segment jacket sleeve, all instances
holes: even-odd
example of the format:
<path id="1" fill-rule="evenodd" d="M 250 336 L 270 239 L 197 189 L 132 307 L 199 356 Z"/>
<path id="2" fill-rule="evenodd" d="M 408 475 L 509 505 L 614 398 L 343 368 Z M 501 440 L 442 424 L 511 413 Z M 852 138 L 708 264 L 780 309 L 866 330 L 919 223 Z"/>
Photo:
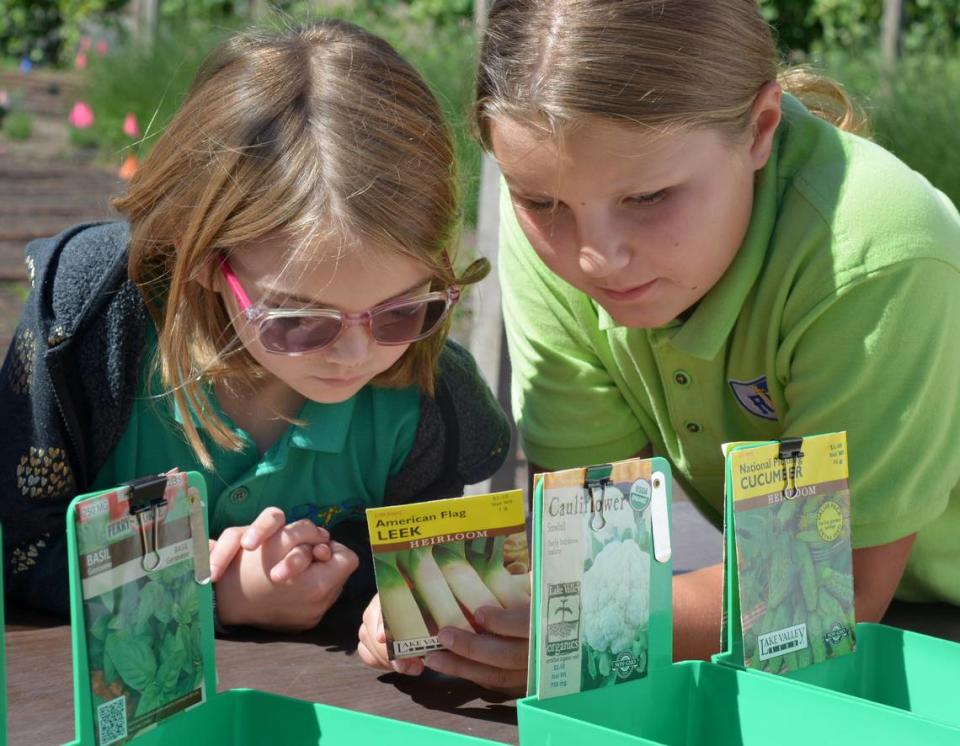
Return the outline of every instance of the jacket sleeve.
<path id="1" fill-rule="evenodd" d="M 6 595 L 18 603 L 60 614 L 69 613 L 65 513 L 71 499 L 89 485 L 98 467 L 121 434 L 132 399 L 126 392 L 135 391 L 146 314 L 135 286 L 126 281 L 127 228 L 121 223 L 77 225 L 54 237 L 29 243 L 25 255 L 31 287 L 20 322 L 0 374 L 0 514 L 4 532 Z"/>
<path id="2" fill-rule="evenodd" d="M 54 239 L 33 242 L 28 248 L 26 260 L 31 289 L 0 374 L 0 410 L 3 414 L 3 424 L 0 428 L 0 521 L 3 525 L 5 590 L 7 596 L 19 603 L 59 614 L 68 613 L 67 570 L 63 514 L 66 502 L 75 490 L 72 468 L 59 433 L 50 428 L 42 412 L 55 406 L 50 388 L 39 381 L 38 370 L 43 368 L 50 335 L 43 321 L 44 292 L 48 289 L 47 268 L 54 250 Z"/>

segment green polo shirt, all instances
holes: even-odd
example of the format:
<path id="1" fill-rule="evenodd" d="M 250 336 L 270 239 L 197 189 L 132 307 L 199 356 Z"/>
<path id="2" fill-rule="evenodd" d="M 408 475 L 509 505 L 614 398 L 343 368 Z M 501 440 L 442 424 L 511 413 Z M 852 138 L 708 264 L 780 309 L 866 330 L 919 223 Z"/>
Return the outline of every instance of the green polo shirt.
<path id="1" fill-rule="evenodd" d="M 513 376 L 513 402 L 524 450 L 531 462 L 553 469 L 627 458 L 649 445 L 670 459 L 675 472 L 703 513 L 719 527 L 722 521 L 724 473 L 720 443 L 846 430 L 848 434 L 854 547 L 880 546 L 917 531 L 917 539 L 897 595 L 903 599 L 960 601 L 960 338 L 960 218 L 955 207 L 923 178 L 877 145 L 833 128 L 788 95 L 771 160 L 758 175 L 751 224 L 733 264 L 687 319 L 654 329 L 619 327 L 596 302 L 548 271 L 521 232 L 505 190 L 502 204 L 500 274 Z"/>
<path id="2" fill-rule="evenodd" d="M 209 445 L 215 468 L 211 472 L 203 468 L 183 437 L 171 398 L 151 398 L 143 383 L 123 435 L 95 479 L 92 489 L 105 489 L 141 476 L 161 473 L 173 467 L 202 472 L 208 488 L 211 535 L 218 536 L 226 527 L 250 524 L 269 505 L 282 508 L 289 521 L 306 518 L 329 528 L 348 518 L 362 518 L 364 509 L 382 505 L 386 481 L 401 469 L 412 447 L 419 422 L 420 396 L 418 388 L 391 389 L 366 386 L 353 397 L 336 405 L 307 401 L 298 416 L 303 425 L 291 425 L 262 456 L 248 434 L 229 420 L 211 396 L 213 408 L 245 444 L 239 453 Z M 146 381 L 155 341 L 149 339 L 141 381 Z"/>

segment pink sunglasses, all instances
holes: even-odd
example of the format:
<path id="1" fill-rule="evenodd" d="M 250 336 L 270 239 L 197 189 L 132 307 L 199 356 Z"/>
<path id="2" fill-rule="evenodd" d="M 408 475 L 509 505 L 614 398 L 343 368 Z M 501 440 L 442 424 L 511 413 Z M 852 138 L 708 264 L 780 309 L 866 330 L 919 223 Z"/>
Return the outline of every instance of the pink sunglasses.
<path id="1" fill-rule="evenodd" d="M 321 350 L 333 344 L 348 326 L 365 326 L 379 345 L 404 345 L 426 338 L 441 328 L 443 322 L 460 296 L 460 288 L 456 286 L 411 298 L 405 298 L 386 302 L 359 313 L 348 313 L 328 308 L 306 309 L 266 308 L 252 303 L 226 258 L 221 256 L 220 269 L 248 322 L 256 327 L 260 343 L 268 351 L 275 354 L 298 355 Z"/>

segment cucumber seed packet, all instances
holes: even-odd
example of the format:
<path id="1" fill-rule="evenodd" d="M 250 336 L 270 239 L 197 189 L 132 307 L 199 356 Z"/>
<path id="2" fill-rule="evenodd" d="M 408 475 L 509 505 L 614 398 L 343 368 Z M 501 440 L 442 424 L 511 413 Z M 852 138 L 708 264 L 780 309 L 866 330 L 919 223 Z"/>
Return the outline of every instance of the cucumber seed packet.
<path id="1" fill-rule="evenodd" d="M 727 467 L 726 553 L 728 592 L 737 593 L 738 614 L 728 605 L 727 623 L 741 623 L 743 666 L 778 673 L 785 673 L 852 652 L 855 645 L 855 625 L 846 434 L 841 432 L 760 444 L 731 444 L 725 448 Z M 735 551 L 731 551 L 730 538 L 735 542 Z M 735 559 L 735 570 L 728 566 Z"/>

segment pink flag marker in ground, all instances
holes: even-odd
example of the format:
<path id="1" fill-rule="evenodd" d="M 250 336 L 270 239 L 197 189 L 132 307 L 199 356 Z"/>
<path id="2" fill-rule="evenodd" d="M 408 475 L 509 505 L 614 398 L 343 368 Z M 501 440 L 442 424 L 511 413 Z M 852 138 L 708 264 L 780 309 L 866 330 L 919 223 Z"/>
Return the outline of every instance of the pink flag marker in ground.
<path id="1" fill-rule="evenodd" d="M 123 129 L 124 134 L 133 139 L 138 139 L 141 135 L 141 131 L 135 114 L 129 111 L 124 118 Z"/>
<path id="2" fill-rule="evenodd" d="M 84 101 L 77 101 L 71 110 L 68 119 L 70 124 L 77 129 L 82 129 L 89 128 L 94 122 L 94 115 L 92 110 Z"/>

